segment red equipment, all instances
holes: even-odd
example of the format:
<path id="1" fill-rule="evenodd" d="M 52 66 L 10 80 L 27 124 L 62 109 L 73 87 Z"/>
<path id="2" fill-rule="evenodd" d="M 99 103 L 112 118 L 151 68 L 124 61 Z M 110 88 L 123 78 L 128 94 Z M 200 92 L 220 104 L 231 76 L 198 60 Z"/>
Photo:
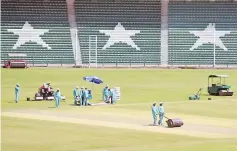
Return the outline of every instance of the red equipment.
<path id="1" fill-rule="evenodd" d="M 23 60 L 9 60 L 4 66 L 4 68 L 28 68 L 28 67 L 25 61 Z"/>
<path id="2" fill-rule="evenodd" d="M 49 87 L 51 88 L 44 88 L 42 85 L 39 89 L 39 92 L 35 94 L 35 97 L 43 97 L 43 100 L 53 100 L 54 98 L 54 92 L 53 88 Z"/>

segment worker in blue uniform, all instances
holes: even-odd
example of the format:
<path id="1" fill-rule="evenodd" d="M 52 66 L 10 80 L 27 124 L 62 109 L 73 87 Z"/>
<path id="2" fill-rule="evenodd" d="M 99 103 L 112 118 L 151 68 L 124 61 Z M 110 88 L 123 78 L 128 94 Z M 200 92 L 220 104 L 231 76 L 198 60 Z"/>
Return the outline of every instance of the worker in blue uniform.
<path id="1" fill-rule="evenodd" d="M 91 100 L 92 98 L 92 91 L 90 90 L 88 90 L 88 100 Z"/>
<path id="2" fill-rule="evenodd" d="M 116 103 L 115 97 L 115 93 L 113 89 L 108 89 L 109 93 L 109 100 L 110 100 L 112 101 L 109 103 L 114 104 Z"/>
<path id="3" fill-rule="evenodd" d="M 56 108 L 59 108 L 60 103 L 61 99 L 61 94 L 59 88 L 58 88 L 55 93 L 54 96 L 56 104 Z"/>
<path id="4" fill-rule="evenodd" d="M 16 84 L 15 89 L 15 102 L 18 103 L 19 99 L 20 89 L 20 85 L 18 84 Z"/>
<path id="5" fill-rule="evenodd" d="M 84 87 L 81 87 L 81 90 L 79 92 L 80 106 L 82 106 L 84 103 L 85 94 L 84 91 Z"/>
<path id="6" fill-rule="evenodd" d="M 155 101 L 152 105 L 152 110 L 153 122 L 153 126 L 156 126 L 157 118 L 157 111 L 156 104 Z"/>
<path id="7" fill-rule="evenodd" d="M 79 97 L 79 93 L 78 86 L 75 86 L 77 87 L 73 90 L 74 104 L 75 106 L 77 104 L 77 100 Z"/>
<path id="8" fill-rule="evenodd" d="M 103 90 L 103 101 L 106 101 L 104 102 L 108 101 L 109 97 L 109 92 L 108 88 L 109 90 L 108 86 L 107 84 Z"/>
<path id="9" fill-rule="evenodd" d="M 84 93 L 84 104 L 82 105 L 87 106 L 88 104 L 89 93 L 87 88 L 85 88 Z"/>
<path id="10" fill-rule="evenodd" d="M 161 127 L 162 126 L 162 122 L 165 114 L 165 111 L 163 106 L 163 102 L 161 102 L 157 110 L 159 117 L 159 119 L 158 123 Z"/>

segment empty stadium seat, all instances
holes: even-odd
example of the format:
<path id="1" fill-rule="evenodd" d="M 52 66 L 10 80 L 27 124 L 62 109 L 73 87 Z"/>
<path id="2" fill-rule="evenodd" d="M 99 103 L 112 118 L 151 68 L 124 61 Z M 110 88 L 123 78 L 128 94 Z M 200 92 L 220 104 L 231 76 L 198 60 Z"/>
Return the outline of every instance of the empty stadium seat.
<path id="1" fill-rule="evenodd" d="M 16 0 L 12 1 L 11 0 L 7 1 L 1 1 L 1 27 L 1 40 L 2 44 L 1 46 L 2 54 L 1 58 L 2 62 L 11 59 L 25 59 L 28 63 L 37 64 L 74 64 L 74 58 L 71 39 L 69 21 L 68 23 L 67 8 L 66 1 L 54 0 L 41 1 L 39 0 L 28 0 L 22 1 Z M 23 53 L 28 56 L 23 57 L 19 57 L 9 56 L 8 53 Z"/>
<path id="2" fill-rule="evenodd" d="M 237 64 L 237 24 L 236 20 L 237 16 L 237 3 L 235 2 L 201 2 L 195 1 L 185 2 L 173 1 L 169 3 L 169 64 L 184 64 L 191 65 L 195 64 L 204 65 L 212 65 L 214 61 L 214 42 L 217 44 L 215 46 L 216 65 Z M 216 30 L 215 35 L 216 37 L 214 41 L 214 28 Z M 200 39 L 200 34 L 202 35 Z"/>
<path id="3" fill-rule="evenodd" d="M 91 36 L 97 36 L 97 61 L 102 64 L 117 63 L 123 64 L 130 63 L 134 64 L 141 63 L 160 64 L 160 33 L 161 23 L 160 11 L 161 5 L 159 0 L 138 2 L 137 0 L 119 1 L 100 0 L 94 1 L 84 0 L 80 0 L 75 2 L 77 20 L 78 32 L 82 57 L 82 63 L 89 63 L 89 49 L 90 51 L 89 38 Z M 108 34 L 114 32 L 111 36 Z M 122 31 L 124 27 L 125 31 Z"/>

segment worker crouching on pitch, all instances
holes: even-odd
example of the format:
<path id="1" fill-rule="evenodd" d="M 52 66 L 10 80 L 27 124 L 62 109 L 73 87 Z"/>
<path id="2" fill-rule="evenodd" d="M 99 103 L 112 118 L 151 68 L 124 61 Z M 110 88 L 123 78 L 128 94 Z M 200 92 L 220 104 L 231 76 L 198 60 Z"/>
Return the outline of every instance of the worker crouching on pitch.
<path id="1" fill-rule="evenodd" d="M 61 98 L 61 94 L 59 88 L 58 88 L 54 95 L 55 100 L 56 104 L 56 108 L 58 108 L 60 104 Z"/>
<path id="2" fill-rule="evenodd" d="M 109 89 L 107 84 L 103 90 L 103 101 L 106 101 L 104 102 L 108 101 L 109 95 Z"/>
<path id="3" fill-rule="evenodd" d="M 157 118 L 157 112 L 156 103 L 154 102 L 152 106 L 152 110 L 153 120 L 153 126 L 156 126 Z"/>
<path id="4" fill-rule="evenodd" d="M 163 105 L 163 102 L 161 102 L 157 110 L 159 117 L 158 125 L 162 126 L 162 123 L 165 113 Z"/>
<path id="5" fill-rule="evenodd" d="M 18 84 L 16 84 L 15 89 L 15 102 L 18 103 L 20 90 L 20 85 Z"/>

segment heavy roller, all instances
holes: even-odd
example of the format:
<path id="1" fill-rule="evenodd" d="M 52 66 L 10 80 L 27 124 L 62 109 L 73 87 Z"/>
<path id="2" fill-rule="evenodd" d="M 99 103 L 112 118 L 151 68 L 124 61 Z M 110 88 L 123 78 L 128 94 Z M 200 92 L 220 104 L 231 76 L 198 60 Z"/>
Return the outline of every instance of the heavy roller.
<path id="1" fill-rule="evenodd" d="M 168 128 L 171 128 L 180 127 L 184 125 L 183 121 L 179 118 L 173 118 L 171 119 L 165 116 L 164 117 L 168 120 L 166 121 Z"/>

